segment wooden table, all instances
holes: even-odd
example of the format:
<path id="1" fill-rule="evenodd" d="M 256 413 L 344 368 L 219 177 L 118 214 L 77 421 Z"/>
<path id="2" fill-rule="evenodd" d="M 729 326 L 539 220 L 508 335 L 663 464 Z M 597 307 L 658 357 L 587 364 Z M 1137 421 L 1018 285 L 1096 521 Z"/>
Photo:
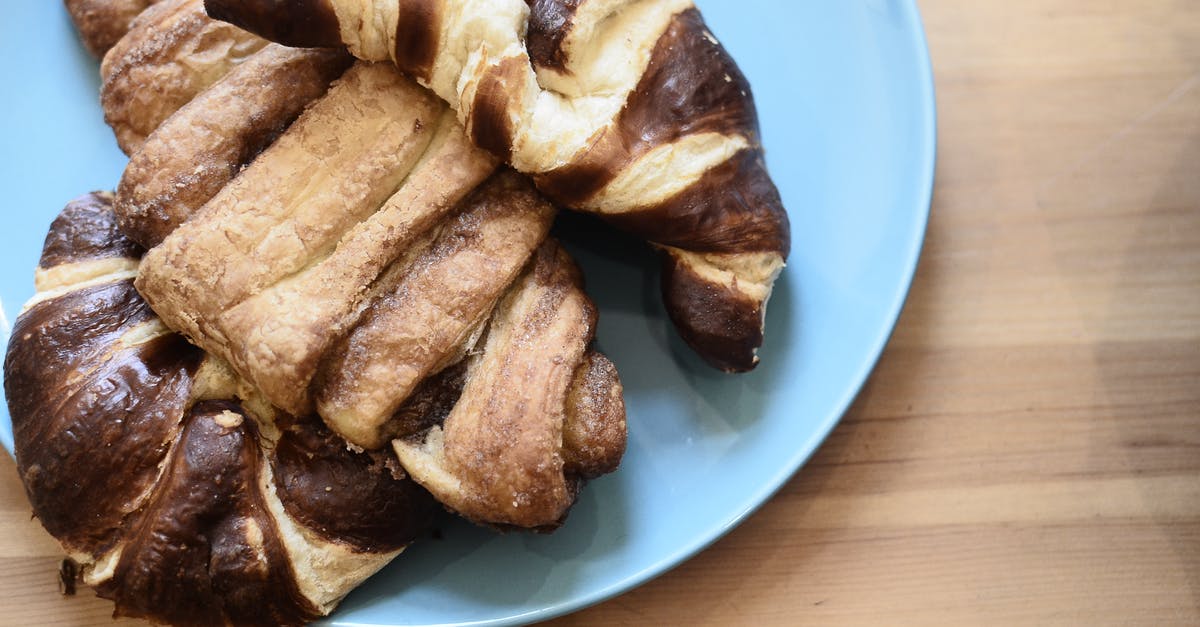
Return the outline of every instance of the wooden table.
<path id="1" fill-rule="evenodd" d="M 923 7 L 936 69 L 941 135 L 936 197 L 924 256 L 905 314 L 870 384 L 830 440 L 778 496 L 738 530 L 677 570 L 633 592 L 557 622 L 568 624 L 902 624 L 997 625 L 1200 624 L 1200 3 L 1195 0 L 924 0 Z M 8 456 L 0 455 L 0 623 L 18 625 L 109 625 L 110 605 L 86 593 L 63 599 L 56 589 L 57 547 L 33 520 Z"/>

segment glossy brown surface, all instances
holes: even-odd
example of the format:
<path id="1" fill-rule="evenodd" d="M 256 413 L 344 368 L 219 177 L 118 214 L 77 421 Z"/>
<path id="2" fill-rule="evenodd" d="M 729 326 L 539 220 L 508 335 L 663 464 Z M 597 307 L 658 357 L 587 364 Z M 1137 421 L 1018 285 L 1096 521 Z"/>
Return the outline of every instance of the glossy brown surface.
<path id="1" fill-rule="evenodd" d="M 208 12 L 213 18 L 229 22 L 258 33 L 271 40 L 285 45 L 301 47 L 339 47 L 341 42 L 336 16 L 327 0 L 203 0 Z"/>
<path id="2" fill-rule="evenodd" d="M 514 130 L 509 115 L 509 98 L 514 89 L 524 78 L 525 69 L 520 59 L 508 58 L 489 70 L 480 80 L 476 93 L 470 127 L 471 139 L 478 146 L 501 158 L 511 157 Z"/>
<path id="3" fill-rule="evenodd" d="M 440 38 L 441 19 L 438 0 L 402 0 L 396 26 L 394 59 L 398 67 L 412 76 L 421 79 L 428 79 L 431 74 Z"/>
<path id="4" fill-rule="evenodd" d="M 125 274 L 62 273 L 64 291 L 46 294 L 17 319 L 5 361 L 5 394 L 13 421 L 17 466 L 35 516 L 72 557 L 59 571 L 64 591 L 70 591 L 79 577 L 95 587 L 96 593 L 115 602 L 115 613 L 183 625 L 298 625 L 316 618 L 428 527 L 436 507 L 430 496 L 384 458 L 353 452 L 310 419 L 292 422 L 278 443 L 260 431 L 280 414 L 258 406 L 264 415 L 252 416 L 237 397 L 253 393 L 231 381 L 197 348 L 163 327 Z M 51 227 L 43 271 L 111 258 L 112 252 L 138 249 L 117 230 L 106 195 L 93 195 L 67 206 Z M 55 252 L 74 243 L 80 248 L 67 260 Z M 71 277 L 84 277 L 91 282 L 71 283 Z M 269 455 L 277 473 L 268 473 Z M 305 539 L 308 532 L 323 540 Z"/>
<path id="5" fill-rule="evenodd" d="M 122 522 L 142 494 L 152 486 L 175 430 L 179 428 L 200 354 L 176 336 L 110 353 L 113 344 L 132 327 L 153 320 L 153 314 L 137 295 L 130 280 L 83 289 L 37 305 L 17 320 L 5 364 L 5 389 L 14 428 L 19 471 L 25 483 L 35 514 L 50 532 L 69 546 L 84 549 L 112 546 L 121 530 Z"/>
<path id="6" fill-rule="evenodd" d="M 392 455 L 379 453 L 354 453 L 348 449 L 344 440 L 331 432 L 316 417 L 309 417 L 286 429 L 272 453 L 272 464 L 279 497 L 289 514 L 328 540 L 348 544 L 356 550 L 381 553 L 399 549 L 411 543 L 431 526 L 437 506 L 425 491 L 409 480 Z"/>
<path id="7" fill-rule="evenodd" d="M 685 342 L 692 346 L 703 346 L 705 361 L 722 370 L 739 371 L 754 367 L 746 363 L 744 357 L 762 344 L 762 311 L 759 303 L 725 286 L 702 279 L 687 263 L 680 263 L 674 255 L 664 251 L 662 257 L 662 280 L 661 287 L 666 310 Z"/>
<path id="8" fill-rule="evenodd" d="M 926 245 L 905 313 L 867 388 L 825 445 L 775 497 L 741 526 L 693 559 L 640 588 L 555 622 L 554 627 L 609 625 L 794 626 L 1130 625 L 1152 627 L 1200 624 L 1200 386 L 1200 237 L 1197 130 L 1200 107 L 1200 5 L 1190 0 L 1097 3 L 1091 0 L 920 1 L 935 63 L 940 115 L 938 182 Z M 16 624 L 109 627 L 111 606 L 84 593 L 66 600 L 57 594 L 61 553 L 30 515 L 11 461 L 0 457 L 0 586 L 7 618 Z M 728 28 L 754 28 L 760 18 L 749 14 Z M 771 378 L 763 384 L 786 385 L 795 372 Z M 705 423 L 722 434 L 725 423 Z"/>
<path id="9" fill-rule="evenodd" d="M 741 301 L 754 300 L 753 309 L 763 313 L 775 280 L 786 261 L 790 237 L 788 217 L 762 162 L 754 102 L 746 79 L 691 4 L 528 0 L 527 8 L 496 4 L 499 19 L 525 20 L 525 28 L 506 32 L 475 28 L 470 20 L 450 20 L 436 75 L 428 85 L 465 118 L 472 141 L 533 176 L 540 190 L 556 203 L 606 216 L 641 213 L 616 223 L 657 244 L 692 253 L 675 259 L 695 266 L 688 284 L 663 287 L 676 297 L 672 319 L 681 322 L 690 346 L 712 365 L 732 373 L 752 370 L 757 364 L 764 317 L 726 316 L 724 331 L 712 326 L 711 309 L 742 309 Z M 350 0 L 327 0 L 338 8 L 342 36 L 352 53 L 366 60 L 385 60 L 393 54 L 378 44 L 392 35 L 387 22 L 396 14 L 402 26 L 425 19 L 413 3 L 389 0 L 363 4 Z M 269 37 L 276 23 L 298 20 L 299 4 L 260 2 L 246 8 L 223 2 L 219 15 Z M 634 70 L 615 84 L 590 94 L 589 82 L 605 82 L 593 75 L 576 85 L 563 77 L 579 70 L 601 75 L 594 52 L 618 40 L 614 46 Z M 625 104 L 615 113 L 601 105 L 597 119 L 587 119 L 591 97 L 602 101 L 614 95 Z M 718 249 L 746 257 L 719 264 L 703 255 Z M 621 21 L 635 10 L 646 23 L 643 31 Z M 674 199 L 646 198 L 658 189 L 670 189 Z M 691 302 L 709 302 L 710 308 L 693 312 L 684 307 Z M 702 281 L 705 294 L 683 295 Z M 530 65 L 557 71 L 538 77 Z M 727 292 L 733 300 L 722 305 L 711 302 Z M 622 34 L 606 27 L 621 23 L 630 31 Z M 710 344 L 697 341 L 724 332 Z M 571 39 L 574 31 L 583 31 L 578 42 Z M 653 239 L 659 235 L 671 239 L 670 244 Z M 661 228 L 662 220 L 681 222 Z M 570 126 L 557 127 L 559 116 Z"/>
<path id="10" fill-rule="evenodd" d="M 564 71 L 567 59 L 562 46 L 564 40 L 571 30 L 573 16 L 582 0 L 525 0 L 531 10 L 528 21 L 527 44 L 530 60 L 537 66 Z"/>
<path id="11" fill-rule="evenodd" d="M 778 191 L 768 175 L 759 151 L 746 149 L 709 171 L 693 185 L 656 205 L 624 213 L 606 215 L 605 219 L 617 227 L 642 236 L 653 242 L 703 253 L 733 254 L 750 251 L 772 251 L 787 256 L 791 245 L 789 221 L 783 211 L 764 211 L 765 207 L 781 208 Z M 730 194 L 718 192 L 735 188 L 738 193 Z"/>
<path id="12" fill-rule="evenodd" d="M 90 260 L 141 256 L 141 250 L 134 242 L 120 236 L 117 221 L 111 209 L 112 194 L 105 192 L 93 192 L 71 201 L 52 224 L 44 243 L 38 267 L 46 269 L 65 264 Z"/>
<path id="13" fill-rule="evenodd" d="M 558 202 L 574 207 L 587 200 L 609 183 L 629 164 L 652 149 L 685 136 L 702 133 L 747 134 L 755 141 L 758 133 L 757 117 L 748 82 L 723 47 L 705 35 L 708 31 L 698 10 L 691 9 L 673 17 L 670 25 L 654 46 L 648 66 L 616 119 L 586 151 L 569 165 L 537 176 L 539 188 Z M 702 215 L 699 219 L 719 226 L 718 216 Z M 698 206 L 697 211 L 707 211 L 707 206 Z M 772 207 L 755 207 L 764 211 Z M 696 184 L 704 184 L 703 176 Z"/>
<path id="14" fill-rule="evenodd" d="M 300 594 L 286 553 L 257 485 L 261 461 L 254 422 L 232 401 L 207 401 L 188 410 L 181 432 L 150 500 L 135 515 L 125 531 L 121 556 L 112 579 L 96 588 L 99 595 L 114 600 L 117 615 L 152 618 L 178 625 L 302 625 L 320 616 Z"/>

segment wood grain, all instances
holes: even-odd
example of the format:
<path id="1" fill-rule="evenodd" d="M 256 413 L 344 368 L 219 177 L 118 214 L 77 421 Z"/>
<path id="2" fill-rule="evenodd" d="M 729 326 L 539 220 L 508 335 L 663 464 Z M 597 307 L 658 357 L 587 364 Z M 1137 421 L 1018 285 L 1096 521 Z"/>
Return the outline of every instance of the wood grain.
<path id="1" fill-rule="evenodd" d="M 873 378 L 841 426 L 785 490 L 740 528 L 695 559 L 648 585 L 554 624 L 888 625 L 1200 625 L 1200 3 L 1193 0 L 923 0 L 922 5 L 935 64 L 940 114 L 938 185 L 925 253 L 905 314 Z M 11 461 L 0 455 L 0 574 L 1 622 L 17 625 L 110 625 L 110 606 L 86 593 L 64 600 L 57 591 L 58 549 L 30 516 Z"/>

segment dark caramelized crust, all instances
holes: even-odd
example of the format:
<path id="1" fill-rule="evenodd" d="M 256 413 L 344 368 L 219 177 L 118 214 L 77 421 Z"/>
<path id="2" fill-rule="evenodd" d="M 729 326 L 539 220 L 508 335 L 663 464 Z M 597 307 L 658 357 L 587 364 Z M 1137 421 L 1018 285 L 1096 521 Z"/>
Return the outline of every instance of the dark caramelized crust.
<path id="1" fill-rule="evenodd" d="M 133 20 L 147 7 L 157 0 L 64 0 L 65 5 L 77 29 L 86 48 L 96 57 L 101 57 L 127 33 Z"/>
<path id="2" fill-rule="evenodd" d="M 129 524 L 113 578 L 98 586 L 98 593 L 116 602 L 116 615 L 149 618 L 177 625 L 301 625 L 320 617 L 320 612 L 299 593 L 286 551 L 256 483 L 262 462 L 253 421 L 233 402 L 211 401 L 198 404 L 188 412 L 182 432 L 151 498 Z"/>
<path id="3" fill-rule="evenodd" d="M 758 151 L 746 149 L 724 163 L 708 171 L 704 177 L 672 197 L 647 208 L 605 216 L 608 221 L 621 229 L 640 234 L 657 243 L 701 253 L 737 254 L 752 251 L 776 252 L 786 257 L 790 251 L 790 234 L 787 216 L 782 210 L 777 189 L 770 179 Z M 764 211 L 762 207 L 779 207 L 779 211 Z M 738 193 L 720 193 L 735 189 Z"/>
<path id="4" fill-rule="evenodd" d="M 5 391 L 13 421 L 18 467 L 34 510 L 46 529 L 71 550 L 111 547 L 125 515 L 151 487 L 189 399 L 193 375 L 202 354 L 174 335 L 127 348 L 112 350 L 129 331 L 154 319 L 153 314 L 137 295 L 129 279 L 83 289 L 37 304 L 17 319 L 5 363 Z M 82 378 L 96 383 L 81 390 L 76 381 Z"/>
<path id="5" fill-rule="evenodd" d="M 359 551 L 382 553 L 397 550 L 409 544 L 430 526 L 435 510 L 434 504 L 426 492 L 407 479 L 391 455 L 379 452 L 355 453 L 348 449 L 344 440 L 334 434 L 318 420 L 310 418 L 293 425 L 284 431 L 273 452 L 272 464 L 280 499 L 290 515 L 326 539 L 347 544 Z"/>
<path id="6" fill-rule="evenodd" d="M 515 91 L 513 84 L 523 80 L 525 69 L 520 59 L 509 58 L 495 66 L 481 78 L 475 96 L 475 105 L 471 118 L 470 132 L 472 139 L 476 145 L 502 158 L 509 158 L 512 150 L 514 130 L 509 114 L 509 95 Z"/>
<path id="7" fill-rule="evenodd" d="M 128 257 L 140 257 L 142 251 L 135 243 L 120 235 L 117 222 L 111 208 L 112 194 L 105 192 L 94 192 L 71 201 L 52 224 L 45 241 L 39 267 L 46 269 L 69 263 L 91 260 Z"/>
<path id="8" fill-rule="evenodd" d="M 586 201 L 605 187 L 632 162 L 652 149 L 690 135 L 709 133 L 728 135 L 748 132 L 752 141 L 757 141 L 757 117 L 748 82 L 724 49 L 705 37 L 707 30 L 699 11 L 692 9 L 676 15 L 653 49 L 648 66 L 616 119 L 590 147 L 565 167 L 538 175 L 539 188 L 553 199 L 569 206 L 576 206 Z M 701 216 L 692 219 L 720 226 L 720 216 Z"/>
<path id="9" fill-rule="evenodd" d="M 82 580 L 116 603 L 116 614 L 184 625 L 299 625 L 328 613 L 348 591 L 374 572 L 428 527 L 435 505 L 428 495 L 378 456 L 351 452 L 316 425 L 315 416 L 293 421 L 281 440 L 273 420 L 281 414 L 265 405 L 250 386 L 233 378 L 224 366 L 161 325 L 134 288 L 125 264 L 107 264 L 114 251 L 136 251 L 138 247 L 114 230 L 105 195 L 92 195 L 68 207 L 53 224 L 40 273 L 54 277 L 54 291 L 40 293 L 17 320 L 5 360 L 5 391 L 13 424 L 17 465 L 35 514 L 81 567 Z M 78 251 L 68 257 L 55 252 L 78 242 Z"/>
<path id="10" fill-rule="evenodd" d="M 723 285 L 704 279 L 689 265 L 668 252 L 662 255 L 663 297 L 668 314 L 676 325 L 682 338 L 692 347 L 704 346 L 704 359 L 721 370 L 737 371 L 746 369 L 745 356 L 762 343 L 762 308 L 759 302 Z"/>
<path id="11" fill-rule="evenodd" d="M 337 435 L 365 448 L 384 446 L 392 435 L 417 438 L 450 422 L 500 425 L 519 437 L 509 453 L 486 430 L 453 428 L 454 456 L 489 449 L 503 475 L 487 499 L 493 505 L 515 495 L 522 513 L 489 506 L 468 510 L 471 518 L 485 524 L 552 528 L 561 521 L 585 479 L 614 470 L 624 450 L 625 426 L 620 382 L 611 363 L 590 350 L 596 311 L 581 289 L 579 272 L 557 245 L 542 245 L 555 210 L 526 179 L 510 171 L 493 176 L 498 160 L 470 143 L 468 135 L 498 154 L 511 152 L 520 119 L 510 92 L 528 77 L 528 65 L 504 58 L 468 90 L 479 102 L 464 131 L 453 113 L 386 65 L 363 63 L 351 69 L 289 127 L 259 155 L 257 128 L 277 128 L 257 112 L 293 73 L 267 60 L 286 55 L 269 47 L 227 72 L 158 129 L 131 163 L 118 208 L 126 225 L 156 245 L 139 268 L 138 286 L 168 323 L 229 363 L 221 376 L 240 381 L 252 402 L 242 406 L 261 413 L 264 400 L 299 417 L 316 405 L 335 435 L 310 419 L 280 419 L 282 432 L 259 430 L 267 453 L 265 507 L 287 513 L 278 519 L 285 544 L 295 543 L 297 525 L 308 542 L 330 542 L 359 551 L 388 551 L 412 539 L 423 497 L 381 453 L 350 454 Z M 401 65 L 432 65 L 440 45 L 438 1 L 405 0 L 396 29 L 412 38 L 386 39 Z M 487 484 L 494 470 L 458 459 L 467 483 Z M 520 305 L 496 305 L 523 273 Z M 469 376 L 475 364 L 502 365 L 510 375 Z M 337 59 L 338 52 L 295 51 L 292 57 Z M 203 398 L 212 398 L 212 368 L 207 364 Z M 302 583 L 313 561 L 294 563 Z M 508 390 L 503 381 L 518 379 L 528 383 Z M 307 3 L 287 3 L 302 12 Z"/>
<path id="12" fill-rule="evenodd" d="M 209 15 L 215 19 L 226 21 L 248 30 L 248 24 L 255 24 L 266 38 L 288 46 L 303 47 L 340 47 L 341 41 L 336 15 L 328 0 L 204 0 Z"/>
<path id="13" fill-rule="evenodd" d="M 401 0 L 401 8 L 398 18 L 396 30 L 394 58 L 398 67 L 416 78 L 426 79 L 430 78 L 435 59 L 440 36 L 441 16 L 437 0 Z"/>

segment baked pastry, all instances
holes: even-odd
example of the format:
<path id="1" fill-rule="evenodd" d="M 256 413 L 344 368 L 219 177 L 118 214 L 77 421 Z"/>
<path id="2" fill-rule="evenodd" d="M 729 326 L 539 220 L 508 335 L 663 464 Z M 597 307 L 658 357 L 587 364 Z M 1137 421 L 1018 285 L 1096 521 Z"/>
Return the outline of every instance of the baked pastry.
<path id="1" fill-rule="evenodd" d="M 132 24 L 130 33 L 115 44 L 104 57 L 101 67 L 102 86 L 101 100 L 106 120 L 113 129 L 119 146 L 127 155 L 136 152 L 142 141 L 178 109 L 220 79 L 231 69 L 267 45 L 266 41 L 242 30 L 207 18 L 203 10 L 202 0 L 160 0 L 139 15 Z"/>
<path id="2" fill-rule="evenodd" d="M 521 527 L 547 527 L 556 524 L 573 502 L 582 480 L 610 472 L 618 465 L 625 441 L 624 408 L 615 368 L 603 355 L 588 350 L 597 311 L 579 287 L 579 271 L 560 247 L 544 244 L 532 264 L 497 307 L 481 347 L 465 361 L 462 399 L 449 413 L 443 424 L 392 442 L 402 465 L 443 503 L 468 518 Z"/>
<path id="3" fill-rule="evenodd" d="M 727 371 L 749 371 L 757 362 L 767 300 L 789 251 L 789 221 L 763 162 L 756 113 L 749 84 L 689 0 L 368 0 L 206 0 L 207 12 L 279 43 L 302 46 L 346 46 L 358 59 L 393 62 L 451 105 L 473 141 L 536 180 L 539 189 L 558 204 L 591 212 L 648 240 L 663 251 L 663 292 L 669 314 L 687 342 L 712 364 Z"/>
<path id="4" fill-rule="evenodd" d="M 345 594 L 392 559 L 430 525 L 436 504 L 387 454 L 351 452 L 316 419 L 292 417 L 273 408 L 225 366 L 162 325 L 132 286 L 141 249 L 118 231 L 107 194 L 90 194 L 69 204 L 51 226 L 37 272 L 37 294 L 15 323 L 5 363 L 5 392 L 13 422 L 17 466 L 36 516 L 81 569 L 82 579 L 116 604 L 116 614 L 181 624 L 293 625 L 328 614 Z"/>
<path id="5" fill-rule="evenodd" d="M 81 39 L 87 49 L 96 57 L 101 57 L 118 41 L 125 35 L 134 19 L 147 7 L 157 0 L 64 0 L 65 5 L 79 31 Z"/>
<path id="6" fill-rule="evenodd" d="M 227 363 L 269 401 L 294 416 L 318 412 L 332 429 L 357 446 L 377 450 L 400 436 L 417 441 L 429 433 L 472 422 L 471 437 L 454 437 L 449 453 L 483 459 L 506 435 L 493 426 L 515 419 L 510 407 L 474 403 L 495 383 L 473 364 L 482 359 L 527 358 L 532 385 L 522 388 L 524 406 L 540 409 L 515 416 L 540 445 L 473 471 L 504 477 L 492 486 L 508 505 L 531 489 L 526 475 L 564 488 L 515 514 L 468 497 L 481 479 L 460 468 L 458 490 L 440 490 L 442 502 L 471 519 L 486 524 L 552 527 L 563 518 L 581 480 L 614 470 L 624 450 L 625 426 L 620 381 L 610 362 L 591 349 L 595 311 L 569 258 L 545 238 L 555 211 L 522 176 L 497 168 L 498 160 L 470 143 L 448 107 L 387 64 L 358 63 L 325 90 L 347 57 L 336 52 L 286 49 L 272 44 L 234 65 L 209 57 L 205 62 L 225 73 L 151 133 L 130 160 L 114 206 L 122 228 L 151 249 L 141 266 L 137 286 L 166 323 Z M 560 299 L 585 313 L 559 322 L 575 343 L 571 352 L 533 355 L 490 339 L 507 309 L 499 305 L 527 292 Z M 144 17 L 108 59 L 148 75 L 179 60 L 141 51 L 158 49 L 150 17 L 173 23 L 176 14 L 158 12 Z M 556 277 L 552 290 L 523 278 L 533 275 Z M 438 465 L 412 475 L 426 484 Z M 290 120 L 305 101 L 308 107 L 293 124 Z M 265 128 L 273 141 L 258 141 Z"/>

